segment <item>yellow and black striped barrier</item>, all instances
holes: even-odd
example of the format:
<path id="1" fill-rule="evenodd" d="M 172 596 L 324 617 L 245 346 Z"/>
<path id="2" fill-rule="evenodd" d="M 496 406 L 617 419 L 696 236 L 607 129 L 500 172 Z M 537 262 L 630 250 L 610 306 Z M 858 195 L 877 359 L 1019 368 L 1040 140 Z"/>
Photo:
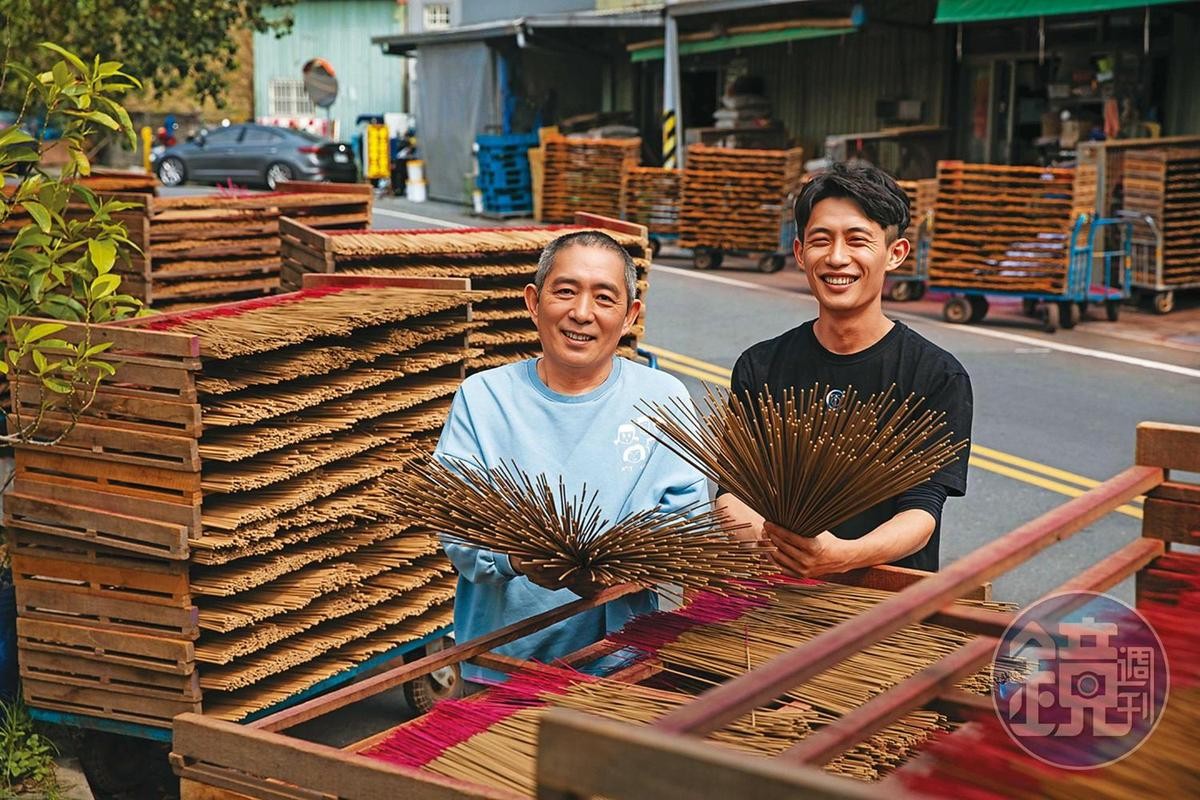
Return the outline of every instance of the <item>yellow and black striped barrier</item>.
<path id="1" fill-rule="evenodd" d="M 677 167 L 677 134 L 676 113 L 672 108 L 663 111 L 662 120 L 662 145 L 663 167 L 667 169 L 673 169 Z"/>

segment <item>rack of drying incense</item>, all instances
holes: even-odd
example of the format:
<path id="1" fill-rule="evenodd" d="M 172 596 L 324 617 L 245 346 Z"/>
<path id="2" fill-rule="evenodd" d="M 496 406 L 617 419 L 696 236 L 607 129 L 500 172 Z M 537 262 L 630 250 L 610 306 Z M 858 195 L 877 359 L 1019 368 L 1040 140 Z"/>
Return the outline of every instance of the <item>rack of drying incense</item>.
<path id="1" fill-rule="evenodd" d="M 628 168 L 623 175 L 621 199 L 621 218 L 645 226 L 652 238 L 673 237 L 679 235 L 680 187 L 681 170 L 653 167 L 634 166 Z"/>
<path id="2" fill-rule="evenodd" d="M 1138 429 L 1135 465 L 1081 496 L 1025 524 L 884 601 L 827 630 L 641 728 L 558 709 L 546 713 L 539 734 L 537 786 L 540 798 L 572 798 L 599 795 L 617 800 L 648 796 L 708 798 L 739 796 L 782 798 L 815 791 L 823 796 L 853 798 L 908 791 L 922 797 L 928 787 L 938 796 L 963 797 L 980 788 L 1004 794 L 1029 789 L 1029 796 L 1086 797 L 1178 794 L 1182 781 L 1194 787 L 1200 774 L 1187 744 L 1195 717 L 1194 629 L 1200 618 L 1193 587 L 1200 583 L 1200 557 L 1168 552 L 1172 543 L 1194 544 L 1200 528 L 1200 484 L 1186 482 L 1169 471 L 1200 472 L 1200 428 L 1143 422 Z M 703 740 L 773 699 L 816 689 L 831 672 L 845 667 L 979 583 L 997 577 L 1141 494 L 1146 492 L 1142 536 L 1060 585 L 1056 591 L 1105 591 L 1136 574 L 1139 606 L 1162 632 L 1172 674 L 1186 695 L 1168 699 L 1182 704 L 1143 747 L 1146 770 L 1135 770 L 1128 760 L 1086 773 L 1042 769 L 1043 765 L 1002 742 L 990 742 L 985 754 L 1004 753 L 1006 776 L 974 762 L 976 727 L 966 726 L 947 738 L 958 746 L 933 745 L 942 780 L 923 783 L 917 762 L 911 780 L 906 768 L 870 795 L 852 782 L 830 780 L 829 768 L 917 709 L 930 707 L 984 720 L 984 729 L 996 730 L 991 700 L 962 692 L 962 681 L 988 663 L 1013 614 L 976 613 L 967 640 L 771 759 L 734 758 Z M 954 765 L 944 755 L 949 752 L 961 759 Z M 960 760 L 969 752 L 970 768 Z"/>
<path id="3" fill-rule="evenodd" d="M 641 139 L 579 139 L 557 136 L 544 140 L 543 180 L 541 198 L 541 221 L 553 223 L 570 223 L 579 209 L 614 218 L 620 217 L 622 182 L 625 170 L 640 164 Z"/>
<path id="4" fill-rule="evenodd" d="M 776 150 L 728 149 L 695 144 L 688 147 L 686 168 L 683 172 L 679 221 L 680 247 L 761 253 L 775 253 L 780 250 L 780 229 L 788 210 L 788 196 L 799 188 L 803 172 L 803 149 Z"/>
<path id="5" fill-rule="evenodd" d="M 1200 147 L 1193 146 L 1131 151 L 1125 154 L 1123 161 L 1123 209 L 1150 217 L 1161 236 L 1158 252 L 1161 262 L 1156 282 L 1139 279 L 1138 284 L 1147 289 L 1179 288 L 1200 286 Z"/>
<path id="6" fill-rule="evenodd" d="M 938 162 L 935 208 L 936 228 L 930 249 L 929 285 L 937 287 L 1059 295 L 1074 288 L 1068 285 L 1072 228 L 1079 213 L 1090 213 L 1093 197 L 1085 183 L 1076 184 L 1076 173 L 1070 169 L 1003 166 L 946 161 Z"/>
<path id="7" fill-rule="evenodd" d="M 473 304 L 473 318 L 483 326 L 472 335 L 472 344 L 484 351 L 468 365 L 473 370 L 494 367 L 531 357 L 539 352 L 538 336 L 525 306 L 524 287 L 534 279 L 541 250 L 558 236 L 577 230 L 598 229 L 614 237 L 632 256 L 638 271 L 638 294 L 644 301 L 651 258 L 645 227 L 589 214 L 575 214 L 575 226 L 554 226 L 403 231 L 320 231 L 286 217 L 281 222 L 283 257 L 282 286 L 295 288 L 306 273 L 432 277 L 451 276 L 469 278 L 474 289 L 483 293 Z M 630 335 L 621 342 L 621 354 L 632 357 L 644 327 L 645 308 Z"/>
<path id="8" fill-rule="evenodd" d="M 434 535 L 406 519 L 388 480 L 415 458 L 430 453 L 472 351 L 469 282 L 459 279 L 344 278 L 312 275 L 301 292 L 88 328 L 71 325 L 59 336 L 112 344 L 103 354 L 117 369 L 63 440 L 52 446 L 17 446 L 14 482 L 4 505 L 17 596 L 19 659 L 25 701 L 36 715 L 94 726 L 98 718 L 130 724 L 138 735 L 165 738 L 172 716 L 189 710 L 237 721 L 328 681 L 342 681 L 363 665 L 420 645 L 450 625 L 454 577 Z M 13 392 L 23 419 L 38 412 L 38 387 L 18 383 Z M 61 414 L 49 414 L 39 435 L 53 437 L 68 425 Z"/>
<path id="9" fill-rule="evenodd" d="M 904 277 L 913 278 L 917 277 L 917 257 L 921 223 L 931 216 L 936 202 L 938 182 L 936 178 L 917 180 L 897 180 L 898 184 L 905 192 L 909 199 L 910 225 L 903 233 L 910 243 L 911 247 L 908 257 L 896 270 L 889 274 L 893 277 Z"/>

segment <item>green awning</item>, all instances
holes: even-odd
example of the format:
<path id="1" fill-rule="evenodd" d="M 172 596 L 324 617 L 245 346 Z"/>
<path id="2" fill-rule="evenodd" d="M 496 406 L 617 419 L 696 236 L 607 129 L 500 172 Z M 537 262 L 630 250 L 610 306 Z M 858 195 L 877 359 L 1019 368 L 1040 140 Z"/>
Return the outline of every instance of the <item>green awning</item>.
<path id="1" fill-rule="evenodd" d="M 1180 0 L 938 0 L 935 23 L 960 23 L 1069 14 L 1083 14 L 1172 3 Z"/>
<path id="2" fill-rule="evenodd" d="M 680 56 L 771 44 L 780 42 L 837 36 L 856 32 L 858 28 L 852 27 L 829 28 L 813 27 L 797 27 L 777 30 L 738 34 L 705 40 L 679 43 Z M 664 57 L 664 46 L 658 46 L 631 51 L 631 61 L 638 62 L 661 59 Z"/>

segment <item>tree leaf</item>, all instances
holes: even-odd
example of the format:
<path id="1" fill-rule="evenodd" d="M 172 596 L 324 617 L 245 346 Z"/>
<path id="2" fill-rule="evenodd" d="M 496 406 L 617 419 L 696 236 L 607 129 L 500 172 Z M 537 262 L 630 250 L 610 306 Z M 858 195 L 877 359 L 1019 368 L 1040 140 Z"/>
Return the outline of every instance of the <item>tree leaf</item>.
<path id="1" fill-rule="evenodd" d="M 65 329 L 66 325 L 59 323 L 38 323 L 32 327 L 29 331 L 23 338 L 23 342 L 27 345 L 37 341 Z"/>
<path id="2" fill-rule="evenodd" d="M 41 230 L 47 233 L 50 231 L 51 219 L 50 212 L 40 203 L 32 200 L 28 200 L 22 203 L 22 206 L 36 222 Z"/>
<path id="3" fill-rule="evenodd" d="M 84 111 L 68 111 L 64 113 L 74 117 L 81 118 L 100 124 L 113 130 L 120 130 L 120 124 L 107 114 L 101 111 L 95 109 Z"/>
<path id="4" fill-rule="evenodd" d="M 41 376 L 47 371 L 47 360 L 44 355 L 40 350 L 34 349 L 31 353 L 33 363 L 35 368 L 34 374 Z"/>
<path id="5" fill-rule="evenodd" d="M 103 275 L 111 270 L 115 262 L 116 250 L 115 246 L 109 241 L 97 239 L 89 239 L 87 245 L 92 262 L 99 274 Z"/>
<path id="6" fill-rule="evenodd" d="M 112 294 L 119 286 L 121 282 L 120 276 L 111 273 L 98 275 L 92 282 L 90 287 L 92 299 L 100 299 Z"/>
<path id="7" fill-rule="evenodd" d="M 72 394 L 75 388 L 69 383 L 60 379 L 49 377 L 45 377 L 42 382 L 46 388 L 55 393 L 65 395 Z"/>
<path id="8" fill-rule="evenodd" d="M 57 53 L 66 59 L 79 70 L 81 74 L 86 74 L 88 70 L 84 62 L 75 54 L 60 45 L 47 41 L 42 41 L 39 46 L 43 47 Z"/>

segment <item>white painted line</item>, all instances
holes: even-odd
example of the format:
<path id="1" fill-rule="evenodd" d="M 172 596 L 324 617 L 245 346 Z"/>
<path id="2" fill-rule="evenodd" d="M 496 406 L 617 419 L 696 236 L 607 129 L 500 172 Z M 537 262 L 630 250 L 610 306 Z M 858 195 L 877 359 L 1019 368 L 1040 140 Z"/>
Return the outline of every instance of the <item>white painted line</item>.
<path id="1" fill-rule="evenodd" d="M 957 325 L 889 308 L 886 312 L 888 316 L 955 331 L 1014 342 L 1024 346 L 1067 353 L 1200 379 L 1200 370 L 1173 364 L 1098 350 L 972 325 Z M 785 295 L 801 300 L 815 302 L 815 298 L 799 292 L 763 286 L 742 280 L 656 264 L 653 269 L 679 275 L 683 277 L 720 283 L 746 289 Z"/>
<path id="2" fill-rule="evenodd" d="M 390 209 L 380 208 L 376 206 L 373 210 L 373 213 L 389 216 L 422 223 L 438 227 L 451 228 L 466 228 L 470 226 L 430 217 L 403 212 Z"/>

